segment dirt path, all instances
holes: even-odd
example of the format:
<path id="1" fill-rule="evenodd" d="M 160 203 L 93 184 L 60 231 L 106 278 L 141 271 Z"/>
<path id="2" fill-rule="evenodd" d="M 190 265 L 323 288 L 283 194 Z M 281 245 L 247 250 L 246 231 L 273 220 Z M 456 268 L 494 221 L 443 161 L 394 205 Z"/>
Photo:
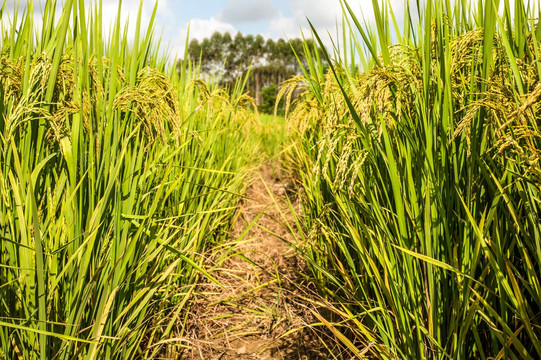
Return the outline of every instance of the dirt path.
<path id="1" fill-rule="evenodd" d="M 202 285 L 188 320 L 187 334 L 191 349 L 183 354 L 182 359 L 203 359 L 207 360 L 250 359 L 325 359 L 329 356 L 320 336 L 307 325 L 317 322 L 310 309 L 310 302 L 301 298 L 311 297 L 310 286 L 299 273 L 304 267 L 303 262 L 287 244 L 278 237 L 294 242 L 283 222 L 294 223 L 287 201 L 289 190 L 278 167 L 267 165 L 262 170 L 258 179 L 248 190 L 246 200 L 239 206 L 238 217 L 233 227 L 231 242 L 215 252 L 208 265 L 213 268 L 212 274 L 224 287 L 209 282 Z"/>

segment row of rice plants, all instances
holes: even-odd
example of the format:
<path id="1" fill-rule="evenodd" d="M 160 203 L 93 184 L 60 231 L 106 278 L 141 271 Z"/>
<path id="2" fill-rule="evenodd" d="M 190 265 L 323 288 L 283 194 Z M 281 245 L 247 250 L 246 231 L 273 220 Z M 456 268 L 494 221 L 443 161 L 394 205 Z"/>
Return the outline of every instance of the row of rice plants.
<path id="1" fill-rule="evenodd" d="M 142 31 L 140 8 L 134 38 L 129 38 L 127 24 L 121 23 L 120 9 L 108 35 L 103 32 L 101 1 L 90 7 L 82 0 L 65 0 L 57 16 L 57 3 L 53 0 L 45 3 L 41 21 L 36 21 L 34 5 L 30 2 L 24 12 L 8 14 L 4 5 L 1 13 L 0 101 L 0 359 L 115 359 L 154 358 L 172 344 L 178 345 L 191 294 L 199 277 L 209 275 L 201 268 L 202 254 L 211 243 L 222 239 L 256 158 L 258 146 L 247 134 L 255 120 L 249 99 L 236 93 L 231 97 L 223 91 L 196 79 L 197 69 L 186 68 L 179 75 L 159 50 L 153 29 L 155 10 L 147 31 Z"/>
<path id="2" fill-rule="evenodd" d="M 326 301 L 330 319 L 321 319 L 347 349 L 358 356 L 382 359 L 512 359 L 541 358 L 541 162 L 540 101 L 541 28 L 532 9 L 521 1 L 480 1 L 473 6 L 469 1 L 435 0 L 406 6 L 403 25 L 389 7 L 374 0 L 375 26 L 364 25 L 353 9 L 343 1 L 344 23 L 340 47 L 334 48 L 332 66 L 326 72 L 314 51 L 304 76 L 289 81 L 290 88 L 300 87 L 305 91 L 285 117 L 297 139 L 287 150 L 287 165 L 304 189 L 304 211 L 298 218 L 304 229 L 302 252 Z"/>
<path id="3" fill-rule="evenodd" d="M 259 115 L 260 122 L 253 128 L 253 134 L 259 136 L 262 149 L 265 153 L 265 158 L 269 160 L 277 158 L 282 146 L 286 141 L 287 136 L 284 118 L 278 115 L 275 116 L 261 113 Z"/>

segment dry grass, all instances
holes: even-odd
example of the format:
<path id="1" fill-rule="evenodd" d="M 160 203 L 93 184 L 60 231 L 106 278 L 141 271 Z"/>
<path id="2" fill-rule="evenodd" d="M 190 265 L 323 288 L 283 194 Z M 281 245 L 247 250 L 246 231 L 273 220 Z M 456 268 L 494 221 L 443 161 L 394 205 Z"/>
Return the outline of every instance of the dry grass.
<path id="1" fill-rule="evenodd" d="M 324 345 L 330 340 L 325 333 L 314 328 L 314 324 L 319 323 L 311 311 L 317 311 L 314 288 L 303 276 L 306 270 L 303 260 L 285 243 L 295 241 L 283 221 L 293 222 L 286 199 L 289 188 L 280 175 L 272 175 L 280 170 L 265 167 L 260 178 L 249 188 L 245 200 L 241 202 L 231 234 L 231 241 L 220 246 L 208 255 L 206 266 L 220 285 L 205 280 L 200 286 L 189 316 L 184 336 L 189 345 L 182 358 L 195 359 L 327 359 L 329 351 Z"/>

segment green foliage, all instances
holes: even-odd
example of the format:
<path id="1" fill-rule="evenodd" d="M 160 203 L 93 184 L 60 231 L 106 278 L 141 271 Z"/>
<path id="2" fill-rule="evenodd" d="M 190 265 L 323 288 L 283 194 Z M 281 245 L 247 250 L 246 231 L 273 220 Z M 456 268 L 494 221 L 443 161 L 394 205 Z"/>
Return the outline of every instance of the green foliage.
<path id="1" fill-rule="evenodd" d="M 541 358 L 541 222 L 540 195 L 541 183 L 541 123 L 540 48 L 537 24 L 528 20 L 536 17 L 516 0 L 513 20 L 509 1 L 502 2 L 503 16 L 497 16 L 498 2 L 483 1 L 472 9 L 467 1 L 434 0 L 418 11 L 407 6 L 403 31 L 399 28 L 391 9 L 375 7 L 377 31 L 361 23 L 346 2 L 342 3 L 348 17 L 343 42 L 350 45 L 324 55 L 332 66 L 326 73 L 313 51 L 303 78 L 289 81 L 305 91 L 288 118 L 297 140 L 288 150 L 289 166 L 304 189 L 303 236 L 301 248 L 321 292 L 327 299 L 329 312 L 335 316 L 326 324 L 346 348 L 359 357 L 368 356 L 380 359 L 486 359 L 497 358 L 522 359 Z M 399 44 L 391 45 L 391 25 L 395 28 Z M 356 60 L 360 59 L 363 71 L 359 73 Z M 419 25 L 411 22 L 419 14 Z"/>
<path id="2" fill-rule="evenodd" d="M 293 76 L 301 73 L 302 67 L 307 65 L 303 56 L 305 52 L 305 43 L 300 39 L 293 39 L 288 42 L 283 39 L 274 40 L 270 39 L 265 40 L 261 35 L 254 36 L 238 33 L 233 37 L 228 33 L 215 32 L 210 38 L 205 38 L 200 42 L 196 39 L 191 40 L 188 47 L 188 57 L 196 62 L 201 69 L 202 73 L 209 77 L 217 80 L 222 86 L 231 88 L 233 84 L 248 75 L 246 89 L 256 100 L 257 105 L 262 103 L 261 95 L 262 89 L 273 84 L 280 88 L 282 82 Z M 312 40 L 306 40 L 306 44 L 322 51 Z M 179 61 L 177 67 L 183 66 L 183 61 Z"/>
<path id="3" fill-rule="evenodd" d="M 258 110 L 262 113 L 269 114 L 273 114 L 275 111 L 275 107 L 276 107 L 276 113 L 281 116 L 285 115 L 284 114 L 284 104 L 281 100 L 277 107 L 276 104 L 278 92 L 278 88 L 275 84 L 271 84 L 263 88 L 261 94 L 261 103 L 258 107 Z"/>
<path id="4" fill-rule="evenodd" d="M 285 120 L 283 116 L 277 116 L 265 114 L 260 114 L 259 116 L 260 120 L 258 125 L 252 135 L 258 137 L 261 145 L 261 149 L 266 159 L 276 159 L 282 150 L 282 148 L 287 141 L 287 135 L 286 131 Z"/>
<path id="5" fill-rule="evenodd" d="M 152 43 L 154 12 L 147 33 L 141 31 L 141 8 L 136 24 L 135 38 L 129 41 L 118 14 L 110 35 L 102 34 L 101 4 L 96 4 L 87 15 L 84 1 L 64 2 L 62 15 L 55 21 L 56 2 L 46 1 L 41 26 L 35 27 L 32 1 L 22 18 L 2 19 L 2 27 L 0 67 L 0 353 L 11 359 L 114 359 L 157 358 L 166 347 L 181 348 L 182 343 L 160 341 L 177 338 L 198 277 L 211 276 L 201 268 L 202 255 L 211 243 L 222 240 L 239 198 L 246 186 L 249 168 L 257 158 L 258 145 L 248 134 L 256 120 L 245 96 L 231 96 L 196 79 L 200 75 L 189 67 L 177 74 Z"/>

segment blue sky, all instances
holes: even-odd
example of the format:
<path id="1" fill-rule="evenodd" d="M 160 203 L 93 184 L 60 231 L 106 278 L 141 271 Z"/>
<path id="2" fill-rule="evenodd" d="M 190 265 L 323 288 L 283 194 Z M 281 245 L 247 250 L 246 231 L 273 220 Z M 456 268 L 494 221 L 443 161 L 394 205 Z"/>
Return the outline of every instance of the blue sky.
<path id="1" fill-rule="evenodd" d="M 202 39 L 211 36 L 215 31 L 235 33 L 239 31 L 245 34 L 261 34 L 266 38 L 289 38 L 300 37 L 302 30 L 306 36 L 310 34 L 307 18 L 312 22 L 326 43 L 331 44 L 326 31 L 335 34 L 337 21 L 341 20 L 341 9 L 340 0 L 158 0 L 156 27 L 157 32 L 163 30 L 162 49 L 166 46 L 172 56 L 183 56 L 189 24 L 190 30 L 190 38 Z M 123 20 L 130 19 L 131 36 L 133 36 L 135 23 L 140 0 L 122 0 Z M 372 22 L 372 0 L 347 0 L 350 5 L 358 15 L 364 14 L 367 21 Z M 103 5 L 104 27 L 113 22 L 117 12 L 119 0 L 101 0 Z M 401 23 L 406 0 L 389 0 L 399 23 Z M 148 23 L 155 1 L 151 0 L 143 0 L 142 23 Z M 12 9 L 17 1 L 23 8 L 29 0 L 7 0 L 7 8 Z M 34 0 L 36 10 L 47 0 Z M 85 0 L 85 4 L 91 6 L 96 0 Z M 416 0 L 409 0 L 415 4 Z"/>
<path id="2" fill-rule="evenodd" d="M 301 29 L 306 35 L 310 34 L 307 18 L 313 23 L 319 33 L 324 39 L 328 39 L 327 30 L 334 34 L 336 30 L 336 22 L 341 19 L 341 6 L 339 0 L 158 0 L 156 27 L 157 32 L 163 30 L 162 45 L 167 46 L 172 56 L 183 54 L 189 25 L 191 38 L 201 39 L 211 36 L 215 31 L 235 33 L 239 31 L 245 34 L 260 34 L 267 38 L 293 38 L 301 36 Z M 129 21 L 132 37 L 140 0 L 122 0 L 122 17 L 125 23 L 129 17 Z M 101 0 L 103 6 L 104 28 L 114 21 L 120 0 Z M 359 14 L 364 13 L 370 22 L 371 6 L 372 0 L 347 0 L 351 7 Z M 147 24 L 156 1 L 151 0 L 143 0 L 142 22 Z M 403 12 L 404 0 L 390 0 L 397 17 Z M 47 0 L 34 0 L 36 10 Z M 17 0 L 8 0 L 7 7 L 12 9 Z M 20 6 L 24 7 L 29 0 L 19 0 Z M 84 1 L 90 7 L 96 0 Z M 329 39 L 325 43 L 330 44 Z"/>
<path id="3" fill-rule="evenodd" d="M 341 8 L 339 0 L 162 0 L 158 2 L 157 30 L 163 29 L 163 44 L 169 44 L 171 52 L 182 55 L 184 47 L 188 28 L 190 24 L 190 38 L 202 39 L 211 35 L 215 31 L 235 33 L 239 31 L 245 34 L 261 34 L 266 38 L 286 38 L 300 37 L 302 28 L 306 35 L 310 33 L 307 18 L 311 20 L 320 33 L 325 34 L 326 30 L 335 32 L 336 21 L 341 18 Z M 355 9 L 368 15 L 371 11 L 371 0 L 349 0 L 349 4 Z M 130 19 L 135 19 L 139 0 L 123 0 L 124 14 L 129 14 Z M 103 0 L 104 8 L 112 21 L 119 1 Z M 154 1 L 143 0 L 144 7 L 143 20 L 148 19 L 154 5 Z M 403 1 L 394 0 L 395 7 L 402 8 Z"/>
<path id="4" fill-rule="evenodd" d="M 214 31 L 235 33 L 239 31 L 245 34 L 261 34 L 266 38 L 292 38 L 301 36 L 301 28 L 305 35 L 310 34 L 307 18 L 313 23 L 316 29 L 327 45 L 331 43 L 327 34 L 328 30 L 332 34 L 336 34 L 336 23 L 341 20 L 342 13 L 340 0 L 160 0 L 158 9 L 157 28 L 164 29 L 164 42 L 170 45 L 171 52 L 179 54 L 183 53 L 188 26 L 190 23 L 190 37 L 200 39 L 211 36 Z M 346 0 L 360 18 L 364 18 L 369 22 L 373 22 L 372 9 L 372 0 Z M 407 1 L 413 5 L 418 1 L 414 0 L 377 0 L 380 4 L 388 1 L 392 6 L 399 25 L 403 22 L 404 7 Z M 135 14 L 140 0 L 122 0 L 128 12 Z M 145 8 L 150 14 L 154 1 L 144 0 Z M 105 2 L 118 5 L 118 0 L 101 0 Z M 474 4 L 476 0 L 468 0 Z M 422 5 L 426 1 L 421 0 Z"/>

